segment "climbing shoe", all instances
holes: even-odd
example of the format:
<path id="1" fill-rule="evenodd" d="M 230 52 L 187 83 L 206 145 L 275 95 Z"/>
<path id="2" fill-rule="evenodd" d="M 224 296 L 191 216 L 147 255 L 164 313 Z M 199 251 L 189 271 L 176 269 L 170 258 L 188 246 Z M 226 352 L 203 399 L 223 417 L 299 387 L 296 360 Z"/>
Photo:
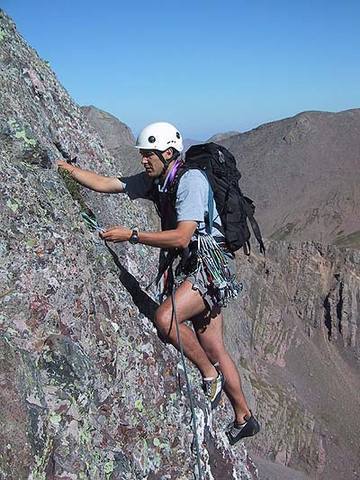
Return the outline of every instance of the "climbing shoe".
<path id="1" fill-rule="evenodd" d="M 218 370 L 218 377 L 210 379 L 204 378 L 203 381 L 203 388 L 205 395 L 207 399 L 211 405 L 211 409 L 215 409 L 220 401 L 222 390 L 225 382 L 225 378 L 222 372 Z"/>
<path id="2" fill-rule="evenodd" d="M 234 445 L 236 443 L 241 439 L 245 437 L 249 437 L 254 435 L 260 431 L 260 426 L 258 422 L 255 418 L 252 414 L 244 424 L 240 424 L 235 421 L 228 425 L 225 432 L 229 441 L 230 445 Z"/>

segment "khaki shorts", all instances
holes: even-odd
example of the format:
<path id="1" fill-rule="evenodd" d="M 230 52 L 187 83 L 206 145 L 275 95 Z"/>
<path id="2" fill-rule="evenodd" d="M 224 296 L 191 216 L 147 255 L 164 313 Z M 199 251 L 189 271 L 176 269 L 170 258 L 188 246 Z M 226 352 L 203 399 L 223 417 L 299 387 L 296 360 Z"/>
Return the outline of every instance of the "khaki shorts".
<path id="1" fill-rule="evenodd" d="M 226 306 L 228 302 L 231 298 L 235 298 L 242 288 L 241 284 L 236 281 L 236 270 L 235 257 L 230 254 L 226 254 L 227 260 L 229 276 L 229 280 L 228 284 L 232 284 L 233 290 L 237 288 L 237 292 L 224 298 L 224 290 L 217 288 L 213 282 L 209 281 L 208 275 L 206 269 L 202 267 L 188 274 L 180 274 L 175 277 L 176 284 L 180 285 L 183 281 L 187 280 L 191 283 L 194 290 L 198 290 L 210 311 Z"/>

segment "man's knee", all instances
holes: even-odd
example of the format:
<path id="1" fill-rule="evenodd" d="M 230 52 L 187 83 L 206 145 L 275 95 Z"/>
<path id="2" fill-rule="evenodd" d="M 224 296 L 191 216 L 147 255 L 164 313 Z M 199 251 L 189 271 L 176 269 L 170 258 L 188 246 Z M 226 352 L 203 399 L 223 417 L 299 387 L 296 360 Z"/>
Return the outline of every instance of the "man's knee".
<path id="1" fill-rule="evenodd" d="M 216 346 L 204 346 L 203 344 L 203 348 L 207 356 L 213 365 L 221 361 L 226 353 L 224 346 L 220 344 Z"/>
<path id="2" fill-rule="evenodd" d="M 171 330 L 172 330 L 172 325 L 173 321 L 171 317 L 167 311 L 160 308 L 155 312 L 155 315 L 154 322 L 160 336 L 163 341 L 169 342 Z"/>

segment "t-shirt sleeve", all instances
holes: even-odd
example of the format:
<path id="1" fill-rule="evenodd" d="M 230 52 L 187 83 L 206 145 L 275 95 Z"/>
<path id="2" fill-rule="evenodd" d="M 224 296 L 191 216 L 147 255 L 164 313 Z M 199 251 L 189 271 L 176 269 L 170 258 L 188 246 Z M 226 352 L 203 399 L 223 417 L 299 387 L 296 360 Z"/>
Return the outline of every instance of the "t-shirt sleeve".
<path id="1" fill-rule="evenodd" d="M 205 214 L 207 210 L 208 196 L 208 184 L 203 174 L 197 170 L 190 170 L 181 177 L 177 191 L 175 209 L 176 207 L 177 221 L 191 221 L 204 222 Z"/>
<path id="2" fill-rule="evenodd" d="M 131 199 L 144 198 L 149 200 L 152 188 L 152 181 L 150 177 L 144 172 L 131 176 L 118 178 L 125 186 L 124 191 L 129 197 Z"/>

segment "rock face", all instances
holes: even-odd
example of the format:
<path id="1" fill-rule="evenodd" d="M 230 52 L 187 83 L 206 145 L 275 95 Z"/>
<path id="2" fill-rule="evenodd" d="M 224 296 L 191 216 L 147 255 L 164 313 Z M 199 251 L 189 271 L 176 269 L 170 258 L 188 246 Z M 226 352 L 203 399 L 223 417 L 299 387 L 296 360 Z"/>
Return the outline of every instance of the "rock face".
<path id="1" fill-rule="evenodd" d="M 125 245 L 107 247 L 94 232 L 88 231 L 80 215 L 81 211 L 94 214 L 102 225 L 124 224 L 129 226 L 136 223 L 145 229 L 151 228 L 148 218 L 135 202 L 131 203 L 125 196 L 100 195 L 82 189 L 67 176 L 58 174 L 55 161 L 63 157 L 100 173 L 118 175 L 121 168 L 86 121 L 81 111 L 58 82 L 50 68 L 22 39 L 5 13 L 0 10 L 0 124 L 1 182 L 0 186 L 2 227 L 0 235 L 1 276 L 0 309 L 0 419 L 0 477 L 8 480 L 31 479 L 189 479 L 194 477 L 195 462 L 189 407 L 181 371 L 177 380 L 178 357 L 173 348 L 165 345 L 158 339 L 151 321 L 156 304 L 144 289 L 155 274 L 157 261 L 155 251 L 142 246 L 137 248 Z M 223 432 L 224 408 L 212 427 L 200 390 L 198 374 L 189 366 L 192 381 L 204 479 L 221 478 L 248 479 L 256 478 L 256 470 L 241 445 L 236 452 L 229 450 Z"/>
<path id="2" fill-rule="evenodd" d="M 242 183 L 245 193 L 256 200 L 258 215 L 266 236 L 276 240 L 314 240 L 346 246 L 360 247 L 360 225 L 359 221 L 360 193 L 358 186 L 360 182 L 360 108 L 338 113 L 316 112 L 305 112 L 290 118 L 260 126 L 252 131 L 221 140 L 220 143 L 229 148 L 238 159 L 240 170 L 243 174 Z"/>

